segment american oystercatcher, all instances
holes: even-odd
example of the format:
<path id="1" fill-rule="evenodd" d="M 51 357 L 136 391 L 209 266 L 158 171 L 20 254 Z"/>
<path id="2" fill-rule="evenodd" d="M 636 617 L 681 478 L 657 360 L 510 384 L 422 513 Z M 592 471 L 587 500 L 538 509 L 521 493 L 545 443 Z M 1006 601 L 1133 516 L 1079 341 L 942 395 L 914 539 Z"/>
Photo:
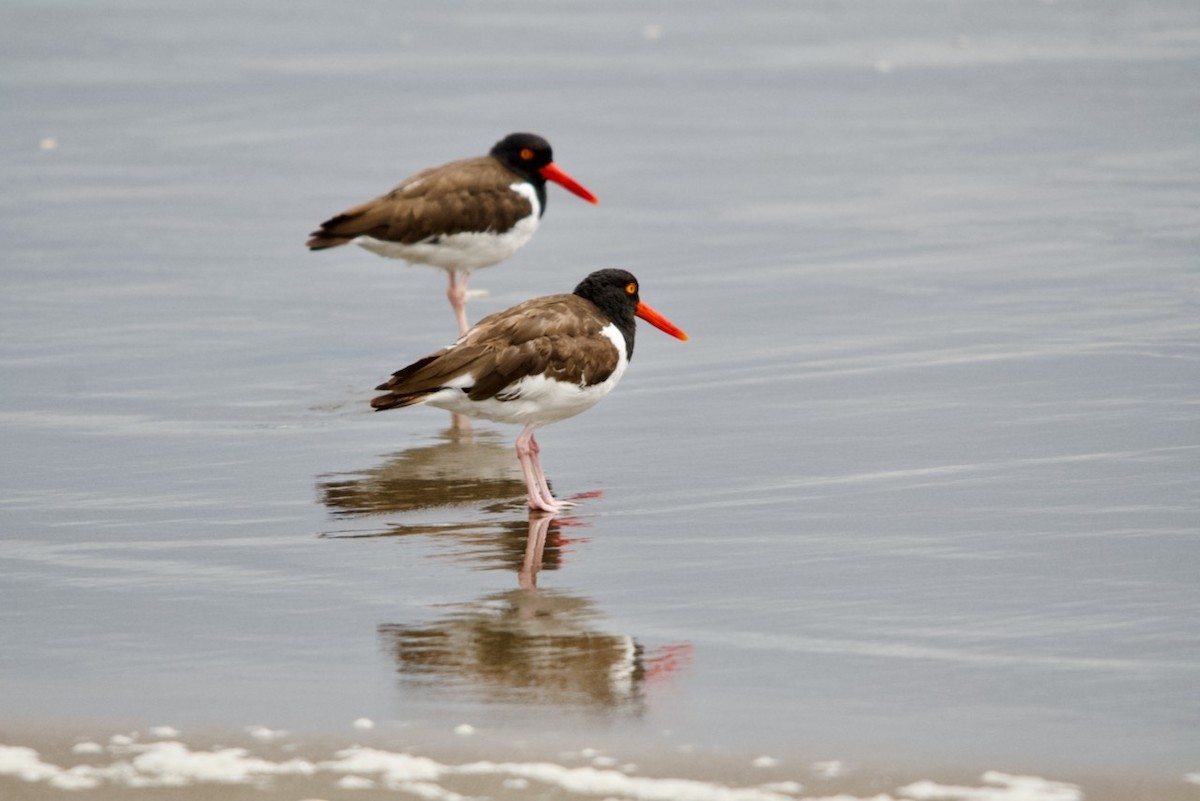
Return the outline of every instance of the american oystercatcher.
<path id="1" fill-rule="evenodd" d="M 447 294 L 458 321 L 460 336 L 469 330 L 465 310 L 469 273 L 509 258 L 534 235 L 547 204 L 545 181 L 552 181 L 595 205 L 599 200 L 553 162 L 551 147 L 543 137 L 528 133 L 512 133 L 497 143 L 487 156 L 457 161 L 416 173 L 387 194 L 350 209 L 322 223 L 305 245 L 311 250 L 321 250 L 353 242 L 377 254 L 441 268 L 449 274 Z"/>
<path id="2" fill-rule="evenodd" d="M 623 270 L 607 269 L 590 273 L 572 293 L 539 297 L 483 318 L 456 342 L 398 371 L 376 389 L 387 392 L 370 401 L 376 411 L 424 403 L 468 416 L 525 426 L 516 441 L 516 451 L 523 472 L 530 509 L 557 512 L 561 503 L 552 496 L 539 461 L 539 447 L 534 437 L 536 427 L 569 418 L 593 406 L 617 385 L 633 354 L 636 316 L 682 341 L 688 335 L 639 299 L 639 284 L 633 275 Z"/>

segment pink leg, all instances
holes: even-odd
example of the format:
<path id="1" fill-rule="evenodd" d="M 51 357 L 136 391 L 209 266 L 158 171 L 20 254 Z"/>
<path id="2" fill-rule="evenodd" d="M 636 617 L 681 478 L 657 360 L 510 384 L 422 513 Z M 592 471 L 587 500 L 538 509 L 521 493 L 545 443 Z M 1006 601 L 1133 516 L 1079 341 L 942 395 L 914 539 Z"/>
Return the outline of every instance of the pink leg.
<path id="1" fill-rule="evenodd" d="M 549 487 L 540 462 L 540 446 L 531 434 L 530 440 L 531 452 L 531 461 L 534 475 L 543 498 L 547 499 L 556 506 L 559 510 L 576 505 L 573 501 L 554 498 Z M 576 497 L 587 497 L 586 495 Z"/>
<path id="2" fill-rule="evenodd" d="M 527 489 L 528 505 L 532 509 L 550 512 L 558 512 L 558 505 L 547 489 L 543 492 L 545 480 L 543 475 L 539 483 L 541 469 L 537 462 L 536 446 L 533 442 L 534 424 L 526 426 L 516 441 L 516 450 L 522 469 Z"/>
<path id="3" fill-rule="evenodd" d="M 466 314 L 467 289 L 469 280 L 469 272 L 456 273 L 450 270 L 447 296 L 455 314 L 459 329 L 459 336 L 464 335 L 469 329 Z"/>
<path id="4" fill-rule="evenodd" d="M 456 317 L 459 329 L 459 336 L 465 334 L 469 328 L 466 315 L 467 286 L 470 273 L 464 272 L 460 274 L 450 271 L 447 295 Z M 470 432 L 473 428 L 470 418 L 457 413 L 452 413 L 451 422 L 451 429 L 462 432 Z"/>
<path id="5" fill-rule="evenodd" d="M 532 467 L 535 480 L 543 498 L 550 500 L 550 502 L 560 506 L 566 502 L 558 501 L 553 498 L 552 494 L 540 463 L 540 446 L 531 432 L 529 440 Z"/>

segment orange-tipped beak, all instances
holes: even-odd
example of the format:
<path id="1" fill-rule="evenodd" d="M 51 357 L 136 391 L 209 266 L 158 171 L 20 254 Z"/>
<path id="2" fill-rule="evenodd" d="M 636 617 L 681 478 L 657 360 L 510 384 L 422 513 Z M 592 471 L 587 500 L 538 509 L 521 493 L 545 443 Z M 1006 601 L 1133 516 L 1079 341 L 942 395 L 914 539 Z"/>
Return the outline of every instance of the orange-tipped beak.
<path id="1" fill-rule="evenodd" d="M 639 301 L 635 312 L 636 316 L 648 322 L 665 333 L 684 341 L 689 340 L 688 335 L 652 308 L 643 302 Z"/>
<path id="2" fill-rule="evenodd" d="M 555 164 L 552 162 L 539 170 L 540 175 L 545 179 L 555 182 L 574 194 L 593 204 L 598 204 L 598 198 Z"/>

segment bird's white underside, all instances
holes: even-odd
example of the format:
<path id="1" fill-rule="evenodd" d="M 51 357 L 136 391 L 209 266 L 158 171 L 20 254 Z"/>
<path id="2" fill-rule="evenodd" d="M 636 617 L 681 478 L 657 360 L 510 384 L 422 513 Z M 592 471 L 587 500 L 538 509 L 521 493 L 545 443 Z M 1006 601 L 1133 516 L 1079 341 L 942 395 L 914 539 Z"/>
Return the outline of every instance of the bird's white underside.
<path id="1" fill-rule="evenodd" d="M 613 372 L 604 382 L 589 386 L 565 383 L 542 375 L 526 377 L 505 388 L 499 395 L 509 400 L 488 399 L 481 401 L 472 401 L 462 392 L 463 388 L 473 386 L 476 380 L 473 375 L 467 375 L 455 380 L 450 386 L 431 395 L 425 402 L 429 405 L 470 416 L 503 423 L 544 425 L 570 418 L 594 406 L 617 385 L 628 365 L 625 339 L 615 325 L 609 324 L 600 332 L 618 351 L 618 363 Z"/>
<path id="2" fill-rule="evenodd" d="M 532 238 L 540 223 L 540 206 L 535 188 L 526 181 L 511 184 L 510 189 L 528 199 L 532 208 L 531 214 L 520 220 L 504 233 L 476 232 L 442 235 L 412 244 L 389 242 L 366 236 L 355 238 L 354 243 L 381 256 L 402 259 L 412 264 L 427 264 L 450 272 L 471 271 L 496 264 L 512 256 Z"/>

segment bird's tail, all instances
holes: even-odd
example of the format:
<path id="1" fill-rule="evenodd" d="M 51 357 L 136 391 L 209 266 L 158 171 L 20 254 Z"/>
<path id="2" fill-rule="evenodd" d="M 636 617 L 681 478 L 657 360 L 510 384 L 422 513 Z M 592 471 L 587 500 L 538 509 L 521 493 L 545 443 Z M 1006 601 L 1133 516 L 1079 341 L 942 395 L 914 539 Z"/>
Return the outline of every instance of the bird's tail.
<path id="1" fill-rule="evenodd" d="M 426 382 L 411 380 L 418 371 L 436 359 L 439 354 L 434 354 L 417 361 L 393 374 L 389 380 L 379 385 L 375 389 L 386 393 L 371 399 L 371 406 L 377 411 L 419 404 L 443 387 L 435 385 L 431 386 Z"/>
<path id="2" fill-rule="evenodd" d="M 420 404 L 432 393 L 427 392 L 415 393 L 403 393 L 389 392 L 371 399 L 370 405 L 377 411 L 409 406 Z M 382 385 L 376 389 L 385 389 L 387 385 Z"/>
<path id="3" fill-rule="evenodd" d="M 308 249 L 313 251 L 331 248 L 347 244 L 352 241 L 354 237 L 335 236 L 320 230 L 312 233 L 305 244 Z"/>
<path id="4" fill-rule="evenodd" d="M 323 222 L 317 230 L 311 233 L 306 245 L 311 250 L 320 250 L 347 244 L 362 235 L 379 236 L 386 234 L 388 225 L 387 210 L 371 203 L 366 203 L 337 215 Z"/>

